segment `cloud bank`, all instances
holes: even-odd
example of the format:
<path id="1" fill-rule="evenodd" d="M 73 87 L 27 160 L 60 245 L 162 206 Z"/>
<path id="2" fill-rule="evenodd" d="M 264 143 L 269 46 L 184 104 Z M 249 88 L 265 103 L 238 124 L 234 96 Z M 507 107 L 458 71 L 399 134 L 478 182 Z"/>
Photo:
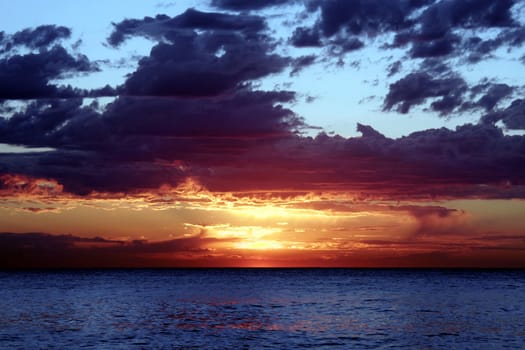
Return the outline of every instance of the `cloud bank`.
<path id="1" fill-rule="evenodd" d="M 524 130 L 524 103 L 518 96 L 522 87 L 486 79 L 474 84 L 467 82 L 453 64 L 467 66 L 490 58 L 497 49 L 517 50 L 524 42 L 524 28 L 518 17 L 520 1 L 399 0 L 393 1 L 282 1 L 248 2 L 213 0 L 210 4 L 219 12 L 206 12 L 191 8 L 176 16 L 160 15 L 114 22 L 106 42 L 117 51 L 129 39 L 140 36 L 152 41 L 154 46 L 120 85 L 87 90 L 60 83 L 66 77 L 99 72 L 103 69 L 85 55 L 65 47 L 64 42 L 72 37 L 72 29 L 53 24 L 1 34 L 0 75 L 0 112 L 0 143 L 49 148 L 53 151 L 21 154 L 0 153 L 0 174 L 53 179 L 67 192 L 85 196 L 92 192 L 133 193 L 166 185 L 176 186 L 191 177 L 213 191 L 346 191 L 372 198 L 398 199 L 441 198 L 524 198 L 525 136 L 505 134 L 503 129 Z M 405 60 L 392 62 L 387 72 L 388 88 L 381 109 L 409 115 L 415 108 L 425 108 L 445 118 L 458 113 L 479 113 L 479 121 L 450 129 L 428 129 L 395 139 L 386 137 L 370 126 L 358 124 L 359 137 L 345 138 L 324 133 L 308 137 L 309 124 L 292 109 L 299 92 L 280 89 L 260 89 L 259 80 L 287 73 L 293 76 L 322 60 L 336 58 L 368 47 L 382 37 L 381 51 L 403 50 Z M 264 11 L 275 11 L 281 8 L 296 9 L 298 15 L 313 18 L 313 25 L 290 24 L 291 37 L 281 41 L 274 37 Z M 111 96 L 111 102 L 102 105 L 93 97 Z M 22 101 L 18 109 L 10 108 L 12 101 Z M 304 47 L 318 52 L 303 54 Z M 282 48 L 300 50 L 292 54 Z"/>

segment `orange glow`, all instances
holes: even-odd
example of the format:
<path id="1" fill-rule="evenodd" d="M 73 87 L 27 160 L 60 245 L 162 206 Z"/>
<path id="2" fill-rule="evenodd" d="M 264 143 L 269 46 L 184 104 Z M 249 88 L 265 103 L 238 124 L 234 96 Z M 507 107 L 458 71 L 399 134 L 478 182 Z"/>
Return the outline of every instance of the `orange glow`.
<path id="1" fill-rule="evenodd" d="M 0 191 L 0 218 L 0 232 L 40 232 L 89 238 L 98 236 L 110 241 L 99 240 L 74 242 L 73 247 L 80 249 L 141 249 L 131 243 L 138 240 L 151 244 L 173 241 L 164 252 L 140 253 L 142 258 L 154 258 L 166 265 L 174 264 L 204 266 L 367 266 L 397 264 L 413 256 L 425 262 L 444 260 L 432 257 L 443 254 L 459 258 L 482 254 L 496 254 L 500 249 L 525 247 L 522 239 L 525 229 L 521 216 L 525 209 L 525 201 L 496 201 L 470 200 L 429 203 L 421 202 L 403 203 L 358 199 L 351 194 L 331 192 L 325 193 L 233 193 L 211 192 L 191 178 L 175 188 L 163 186 L 157 190 L 125 194 L 94 193 L 81 197 L 63 191 L 62 185 L 53 180 L 12 176 L 2 178 L 5 188 Z M 503 229 L 507 234 L 499 240 L 492 232 Z"/>
<path id="2" fill-rule="evenodd" d="M 242 242 L 233 244 L 234 248 L 244 250 L 246 249 L 251 250 L 272 250 L 281 249 L 285 248 L 284 244 L 281 242 L 273 240 L 267 240 L 261 239 L 263 240 L 246 240 Z"/>

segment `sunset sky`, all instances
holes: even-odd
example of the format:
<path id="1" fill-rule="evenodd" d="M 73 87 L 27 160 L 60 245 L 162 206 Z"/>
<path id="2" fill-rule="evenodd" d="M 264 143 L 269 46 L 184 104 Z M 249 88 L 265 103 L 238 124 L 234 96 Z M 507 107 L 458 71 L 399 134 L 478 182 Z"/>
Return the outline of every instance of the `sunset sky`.
<path id="1" fill-rule="evenodd" d="M 525 0 L 219 0 L 171 1 L 0 0 L 0 268 L 33 267 L 290 267 L 294 266 L 345 267 L 525 267 Z"/>

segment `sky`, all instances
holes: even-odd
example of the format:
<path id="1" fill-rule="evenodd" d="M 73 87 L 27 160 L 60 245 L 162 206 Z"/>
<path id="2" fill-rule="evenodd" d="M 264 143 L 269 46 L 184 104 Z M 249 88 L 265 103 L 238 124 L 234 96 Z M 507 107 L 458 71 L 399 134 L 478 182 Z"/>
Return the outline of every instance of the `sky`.
<path id="1" fill-rule="evenodd" d="M 264 0 L 126 1 L 0 0 L 0 268 L 93 267 L 525 267 L 525 88 L 525 0 Z"/>

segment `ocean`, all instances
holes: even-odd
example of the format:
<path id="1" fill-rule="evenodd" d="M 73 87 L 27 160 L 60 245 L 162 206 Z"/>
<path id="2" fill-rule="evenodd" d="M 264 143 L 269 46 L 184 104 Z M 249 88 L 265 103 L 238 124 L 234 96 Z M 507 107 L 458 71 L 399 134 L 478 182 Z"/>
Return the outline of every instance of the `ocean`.
<path id="1" fill-rule="evenodd" d="M 340 269 L 133 269 L 117 270 L 0 271 L 0 349 L 332 349 L 472 349 L 525 348 L 525 270 Z"/>

